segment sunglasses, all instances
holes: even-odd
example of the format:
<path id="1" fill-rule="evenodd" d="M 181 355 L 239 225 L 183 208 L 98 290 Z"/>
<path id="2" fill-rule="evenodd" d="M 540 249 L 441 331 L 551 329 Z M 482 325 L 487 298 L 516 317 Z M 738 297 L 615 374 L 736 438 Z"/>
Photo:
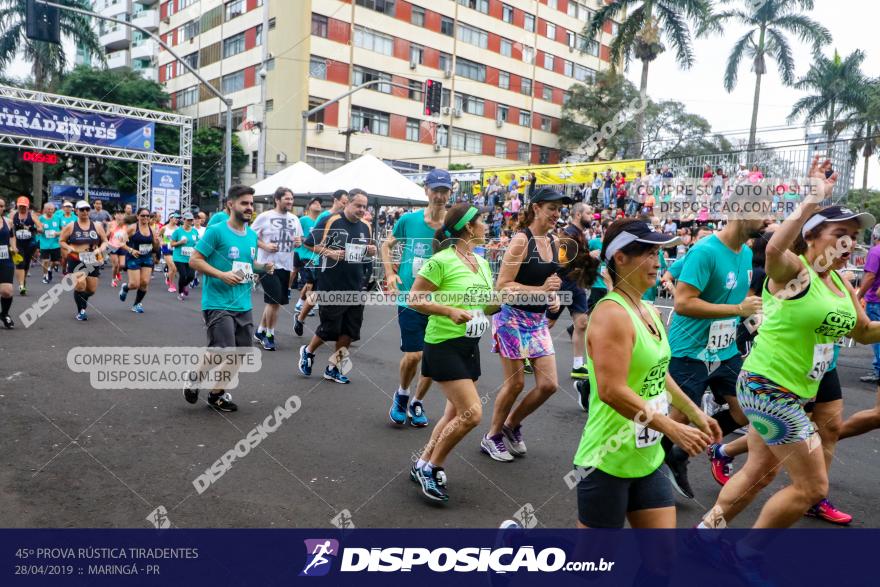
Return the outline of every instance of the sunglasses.
<path id="1" fill-rule="evenodd" d="M 143 218 L 148 218 L 152 217 L 148 214 L 140 214 L 142 215 L 138 215 L 138 217 Z"/>
<path id="2" fill-rule="evenodd" d="M 76 210 L 80 211 L 89 211 L 92 209 L 89 207 L 81 207 Z"/>

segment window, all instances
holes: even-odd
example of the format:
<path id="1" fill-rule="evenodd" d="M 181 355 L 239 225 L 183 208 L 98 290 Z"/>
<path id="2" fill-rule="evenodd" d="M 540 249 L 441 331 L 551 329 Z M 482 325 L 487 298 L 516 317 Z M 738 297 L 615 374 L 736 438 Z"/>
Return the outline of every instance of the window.
<path id="1" fill-rule="evenodd" d="M 543 116 L 539 116 L 540 130 L 550 132 L 551 130 L 551 121 L 549 117 Z"/>
<path id="2" fill-rule="evenodd" d="M 526 31 L 533 32 L 535 31 L 535 19 L 534 15 L 529 14 L 525 14 L 524 24 L 524 28 Z"/>
<path id="3" fill-rule="evenodd" d="M 312 35 L 324 38 L 328 38 L 328 18 L 322 15 L 313 13 L 312 15 L 311 30 Z"/>
<path id="4" fill-rule="evenodd" d="M 591 18 L 592 11 L 584 5 L 573 0 L 570 0 L 567 10 L 568 15 L 586 22 Z"/>
<path id="5" fill-rule="evenodd" d="M 506 89 L 510 89 L 510 73 L 501 71 L 503 72 L 499 72 L 498 83 L 500 88 Z"/>
<path id="6" fill-rule="evenodd" d="M 225 21 L 228 21 L 244 14 L 246 10 L 245 0 L 232 0 L 225 4 Z"/>
<path id="7" fill-rule="evenodd" d="M 552 71 L 554 68 L 554 56 L 545 52 L 544 57 L 544 68 Z"/>
<path id="8" fill-rule="evenodd" d="M 178 0 L 178 11 L 179 11 L 195 3 L 195 0 Z M 117 2 L 113 2 L 114 5 Z"/>
<path id="9" fill-rule="evenodd" d="M 423 64 L 424 48 L 418 45 L 411 44 L 410 49 L 410 59 L 411 63 Z"/>
<path id="10" fill-rule="evenodd" d="M 486 49 L 488 45 L 488 33 L 472 27 L 463 24 L 459 24 L 458 31 L 458 38 L 460 41 Z"/>
<path id="11" fill-rule="evenodd" d="M 266 67 L 267 71 L 273 71 L 275 68 L 275 59 L 274 57 L 269 59 L 266 62 Z"/>
<path id="12" fill-rule="evenodd" d="M 555 39 L 556 37 L 556 26 L 553 24 L 547 21 L 546 26 L 546 37 L 550 39 Z"/>
<path id="13" fill-rule="evenodd" d="M 221 25 L 224 17 L 223 6 L 217 6 L 200 15 L 200 31 L 203 33 Z"/>
<path id="14" fill-rule="evenodd" d="M 526 111 L 520 111 L 519 116 L 519 124 L 522 126 L 529 127 L 531 124 L 531 113 Z"/>
<path id="15" fill-rule="evenodd" d="M 611 26 L 611 33 L 612 37 L 616 37 L 618 35 L 620 26 L 619 23 L 612 21 Z"/>
<path id="16" fill-rule="evenodd" d="M 256 174 L 258 170 L 259 155 L 258 151 L 253 151 L 251 154 L 251 173 Z"/>
<path id="17" fill-rule="evenodd" d="M 571 96 L 570 92 L 566 91 L 563 91 L 562 100 L 563 105 L 567 104 L 570 100 Z"/>
<path id="18" fill-rule="evenodd" d="M 495 157 L 500 158 L 507 158 L 507 140 L 500 137 L 496 139 L 495 152 Z"/>
<path id="19" fill-rule="evenodd" d="M 320 110 L 308 117 L 308 121 L 314 123 L 324 123 L 324 118 L 325 110 Z M 325 101 L 322 99 L 310 97 L 308 103 L 308 109 L 312 110 L 320 105 Z"/>
<path id="20" fill-rule="evenodd" d="M 456 94 L 456 108 L 464 112 L 480 116 L 484 116 L 484 100 L 476 97 L 463 94 Z"/>
<path id="21" fill-rule="evenodd" d="M 413 6 L 411 16 L 411 24 L 416 25 L 414 26 L 424 27 L 425 23 L 425 9 L 417 6 Z"/>
<path id="22" fill-rule="evenodd" d="M 352 107 L 351 114 L 351 124 L 352 128 L 361 132 L 385 136 L 389 136 L 389 114 L 358 107 Z"/>
<path id="23" fill-rule="evenodd" d="M 436 143 L 442 147 L 448 147 L 448 128 L 443 125 L 438 125 L 437 128 Z"/>
<path id="24" fill-rule="evenodd" d="M 309 76 L 318 79 L 327 79 L 327 61 L 320 57 L 312 56 L 310 60 L 309 71 Z"/>
<path id="25" fill-rule="evenodd" d="M 408 118 L 406 122 L 406 140 L 417 142 L 420 141 L 420 121 L 416 119 Z"/>
<path id="26" fill-rule="evenodd" d="M 521 78 L 521 86 L 520 90 L 522 94 L 532 96 L 532 80 L 528 78 Z"/>
<path id="27" fill-rule="evenodd" d="M 483 13 L 488 15 L 489 9 L 489 0 L 458 0 L 458 3 L 463 6 L 465 6 Z"/>
<path id="28" fill-rule="evenodd" d="M 504 56 L 511 57 L 512 55 L 512 48 L 513 44 L 510 40 L 501 38 L 500 43 L 500 54 Z"/>
<path id="29" fill-rule="evenodd" d="M 423 83 L 415 80 L 409 80 L 408 83 L 409 90 L 408 91 L 408 95 L 409 99 L 418 101 L 422 101 L 423 97 Z"/>
<path id="30" fill-rule="evenodd" d="M 188 64 L 191 68 L 195 69 L 199 68 L 199 52 L 194 52 L 183 57 L 182 60 Z"/>
<path id="31" fill-rule="evenodd" d="M 598 57 L 600 52 L 600 44 L 596 41 L 590 41 L 585 48 L 587 53 L 593 56 Z"/>
<path id="32" fill-rule="evenodd" d="M 185 24 L 181 27 L 182 41 L 185 41 L 193 38 L 199 34 L 200 30 L 200 20 L 194 20 Z"/>
<path id="33" fill-rule="evenodd" d="M 565 76 L 572 77 L 573 75 L 573 64 L 571 61 L 565 60 L 563 63 L 563 72 Z"/>
<path id="34" fill-rule="evenodd" d="M 199 59 L 200 67 L 205 67 L 213 63 L 220 61 L 221 57 L 221 43 L 217 42 L 202 48 L 200 51 Z"/>
<path id="35" fill-rule="evenodd" d="M 547 2 L 549 8 L 558 10 L 558 7 L 557 0 L 548 0 L 548 4 Z"/>
<path id="36" fill-rule="evenodd" d="M 371 69 L 365 68 L 361 66 L 354 66 L 353 76 L 354 85 L 359 85 L 377 80 L 385 82 L 391 82 L 391 75 Z M 392 90 L 391 84 L 380 83 L 366 88 L 385 93 L 390 94 Z"/>
<path id="37" fill-rule="evenodd" d="M 542 88 L 542 98 L 547 101 L 553 101 L 553 89 L 551 86 L 543 85 Z"/>
<path id="38" fill-rule="evenodd" d="M 456 60 L 456 74 L 466 78 L 481 82 L 485 82 L 486 78 L 486 65 L 460 58 Z"/>
<path id="39" fill-rule="evenodd" d="M 255 26 L 255 46 L 262 46 L 263 42 L 262 36 L 263 30 L 262 24 Z"/>
<path id="40" fill-rule="evenodd" d="M 393 38 L 373 30 L 357 26 L 355 29 L 355 46 L 377 52 L 389 56 L 393 54 Z"/>
<path id="41" fill-rule="evenodd" d="M 514 9 L 510 6 L 502 3 L 502 21 L 509 23 L 513 23 Z"/>
<path id="42" fill-rule="evenodd" d="M 594 83 L 595 79 L 596 72 L 589 68 L 583 66 L 579 64 L 574 64 L 574 78 L 579 81 L 584 82 L 590 83 Z"/>
<path id="43" fill-rule="evenodd" d="M 265 112 L 269 112 L 274 110 L 274 100 L 272 99 L 267 99 L 265 103 L 265 109 L 264 107 Z"/>
<path id="44" fill-rule="evenodd" d="M 482 135 L 479 133 L 471 132 L 460 129 L 454 129 L 452 133 L 452 148 L 458 150 L 479 154 L 482 153 Z"/>
<path id="45" fill-rule="evenodd" d="M 196 86 L 179 91 L 177 94 L 176 101 L 176 108 L 183 108 L 197 104 L 199 96 L 199 91 L 197 86 Z"/>
<path id="46" fill-rule="evenodd" d="M 244 70 L 235 73 L 223 76 L 221 80 L 221 92 L 224 94 L 230 94 L 244 89 L 245 85 L 245 81 Z"/>
<path id="47" fill-rule="evenodd" d="M 439 68 L 443 71 L 451 71 L 452 63 L 452 58 L 449 54 L 441 52 L 439 56 Z"/>
<path id="48" fill-rule="evenodd" d="M 394 16 L 395 12 L 395 0 L 356 0 L 356 4 L 391 16 Z"/>
<path id="49" fill-rule="evenodd" d="M 498 104 L 497 109 L 496 120 L 507 121 L 509 116 L 509 108 L 510 107 Z"/>
<path id="50" fill-rule="evenodd" d="M 533 63 L 534 59 L 534 48 L 530 47 L 523 47 L 522 54 L 522 58 L 523 62 L 529 64 Z"/>
<path id="51" fill-rule="evenodd" d="M 530 156 L 529 158 L 530 152 L 528 144 L 519 143 L 517 149 L 517 156 L 518 160 L 525 162 L 529 162 Z"/>
<path id="52" fill-rule="evenodd" d="M 539 150 L 539 164 L 549 164 L 549 157 L 550 151 L 548 147 L 541 146 Z"/>
<path id="53" fill-rule="evenodd" d="M 175 77 L 175 62 L 172 62 L 165 65 L 165 78 L 170 79 Z"/>
<path id="54" fill-rule="evenodd" d="M 223 58 L 228 58 L 238 54 L 244 52 L 245 48 L 245 33 L 243 32 L 223 40 Z"/>
<path id="55" fill-rule="evenodd" d="M 450 100 L 451 92 L 447 89 L 443 89 L 441 95 L 441 107 L 450 107 Z"/>
<path id="56" fill-rule="evenodd" d="M 441 19 L 441 33 L 448 36 L 454 36 L 454 22 L 451 18 L 443 16 Z"/>
<path id="57" fill-rule="evenodd" d="M 567 45 L 572 48 L 577 47 L 577 34 L 572 31 L 566 31 L 567 39 Z"/>

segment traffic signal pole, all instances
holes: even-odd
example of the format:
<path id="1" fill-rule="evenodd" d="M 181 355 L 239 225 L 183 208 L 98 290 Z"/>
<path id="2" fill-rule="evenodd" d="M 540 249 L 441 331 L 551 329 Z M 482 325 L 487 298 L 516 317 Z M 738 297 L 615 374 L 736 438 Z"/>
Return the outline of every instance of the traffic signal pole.
<path id="1" fill-rule="evenodd" d="M 141 27 L 126 21 L 101 15 L 95 12 L 71 6 L 56 3 L 45 0 L 34 0 L 36 3 L 88 16 L 102 20 L 113 22 L 139 31 L 154 40 L 169 53 L 202 83 L 207 87 L 210 92 L 220 99 L 226 107 L 226 128 L 224 149 L 225 153 L 225 161 L 224 194 L 227 193 L 232 184 L 232 100 L 227 98 L 216 88 L 206 80 L 191 66 L 185 61 L 158 36 Z"/>

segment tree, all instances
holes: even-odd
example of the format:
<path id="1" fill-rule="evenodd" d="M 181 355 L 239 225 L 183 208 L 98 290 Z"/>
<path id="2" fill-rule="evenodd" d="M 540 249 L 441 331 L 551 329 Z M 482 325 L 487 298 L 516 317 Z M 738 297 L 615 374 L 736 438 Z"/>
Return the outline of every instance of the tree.
<path id="1" fill-rule="evenodd" d="M 632 57 L 642 62 L 640 93 L 642 100 L 647 100 L 647 88 L 650 63 L 667 49 L 662 40 L 670 44 L 676 53 L 676 59 L 682 68 L 690 68 L 695 62 L 689 25 L 690 20 L 699 28 L 711 17 L 711 3 L 706 0 L 608 0 L 606 4 L 595 13 L 584 29 L 585 37 L 590 40 L 603 29 L 605 24 L 626 10 L 629 14 L 620 25 L 619 32 L 610 45 L 610 56 L 613 68 L 624 58 L 627 62 Z M 644 113 L 639 111 L 636 115 L 635 139 L 640 155 L 644 125 Z"/>
<path id="2" fill-rule="evenodd" d="M 194 133 L 192 186 L 193 204 L 198 204 L 202 196 L 221 191 L 223 183 L 224 144 L 225 130 L 215 127 L 201 127 Z M 233 134 L 232 141 L 232 170 L 238 170 L 246 165 L 248 158 L 240 144 L 237 134 Z"/>
<path id="3" fill-rule="evenodd" d="M 814 0 L 763 0 L 759 2 L 744 0 L 745 9 L 726 10 L 711 17 L 699 32 L 703 35 L 713 32 L 723 33 L 723 26 L 731 21 L 751 29 L 735 43 L 729 56 L 724 76 L 724 88 L 731 93 L 737 84 L 739 67 L 744 56 L 751 59 L 756 78 L 748 150 L 750 154 L 754 152 L 756 144 L 757 122 L 759 108 L 762 77 L 767 73 L 766 61 L 769 56 L 775 60 L 783 84 L 790 85 L 794 83 L 795 65 L 790 44 L 785 33 L 797 36 L 801 41 L 812 44 L 816 52 L 822 45 L 831 42 L 831 35 L 826 27 L 806 16 L 805 12 L 813 9 Z M 732 0 L 719 0 L 723 3 L 728 3 Z"/>
<path id="4" fill-rule="evenodd" d="M 650 102 L 645 112 L 645 137 L 643 154 L 645 158 L 654 160 L 687 157 L 697 157 L 729 151 L 733 146 L 724 135 L 713 134 L 710 122 L 701 116 L 688 112 L 684 103 L 674 101 L 663 101 L 659 103 Z"/>
<path id="5" fill-rule="evenodd" d="M 67 66 L 67 56 L 62 46 L 29 39 L 26 35 L 26 26 L 27 0 L 0 0 L 0 71 L 6 70 L 14 59 L 21 57 L 31 64 L 35 89 L 39 91 L 52 90 Z M 97 36 L 91 26 L 91 20 L 83 15 L 61 10 L 59 14 L 60 32 L 62 41 L 72 42 L 103 59 L 103 49 Z M 32 196 L 35 203 L 41 206 L 43 199 L 43 164 L 34 164 Z M 85 9 L 91 9 L 91 3 L 87 0 L 55 0 L 59 3 Z"/>
<path id="6" fill-rule="evenodd" d="M 858 118 L 854 124 L 854 139 L 851 144 L 850 154 L 853 165 L 861 150 L 864 161 L 862 191 L 868 191 L 869 160 L 880 148 L 880 78 L 866 82 L 864 100 L 858 111 Z"/>

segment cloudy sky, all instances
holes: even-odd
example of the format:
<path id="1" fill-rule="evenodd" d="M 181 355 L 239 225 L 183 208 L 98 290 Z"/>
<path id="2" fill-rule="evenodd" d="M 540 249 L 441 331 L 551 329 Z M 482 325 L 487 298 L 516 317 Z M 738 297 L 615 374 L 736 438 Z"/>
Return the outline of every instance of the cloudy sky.
<path id="1" fill-rule="evenodd" d="M 748 139 L 755 80 L 747 61 L 741 66 L 737 88 L 729 94 L 723 88 L 723 75 L 729 53 L 734 43 L 746 32 L 747 28 L 731 27 L 721 36 L 695 41 L 696 66 L 685 72 L 678 68 L 672 51 L 667 51 L 650 65 L 648 93 L 655 100 L 677 100 L 686 104 L 688 110 L 705 117 L 716 131 L 742 131 L 737 134 L 729 133 L 730 138 Z M 844 56 L 859 48 L 866 53 L 862 71 L 871 77 L 880 77 L 880 45 L 877 41 L 876 19 L 869 13 L 874 3 L 863 0 L 816 0 L 811 16 L 829 29 L 833 37 L 833 43 L 824 50 L 830 56 L 835 48 Z M 765 142 L 784 141 L 788 144 L 804 140 L 803 124 L 788 125 L 786 119 L 794 102 L 804 94 L 782 85 L 773 61 L 769 61 L 767 75 L 762 79 L 761 105 L 758 119 L 759 139 Z M 808 47 L 794 40 L 793 45 L 797 77 L 804 75 L 813 60 Z M 880 164 L 875 156 L 869 169 L 869 187 L 880 190 Z M 641 64 L 635 61 L 629 68 L 628 76 L 637 86 L 640 80 Z M 860 160 L 855 175 L 855 188 L 861 188 L 863 167 Z M 789 130 L 759 131 L 763 127 L 775 127 L 795 126 Z"/>

